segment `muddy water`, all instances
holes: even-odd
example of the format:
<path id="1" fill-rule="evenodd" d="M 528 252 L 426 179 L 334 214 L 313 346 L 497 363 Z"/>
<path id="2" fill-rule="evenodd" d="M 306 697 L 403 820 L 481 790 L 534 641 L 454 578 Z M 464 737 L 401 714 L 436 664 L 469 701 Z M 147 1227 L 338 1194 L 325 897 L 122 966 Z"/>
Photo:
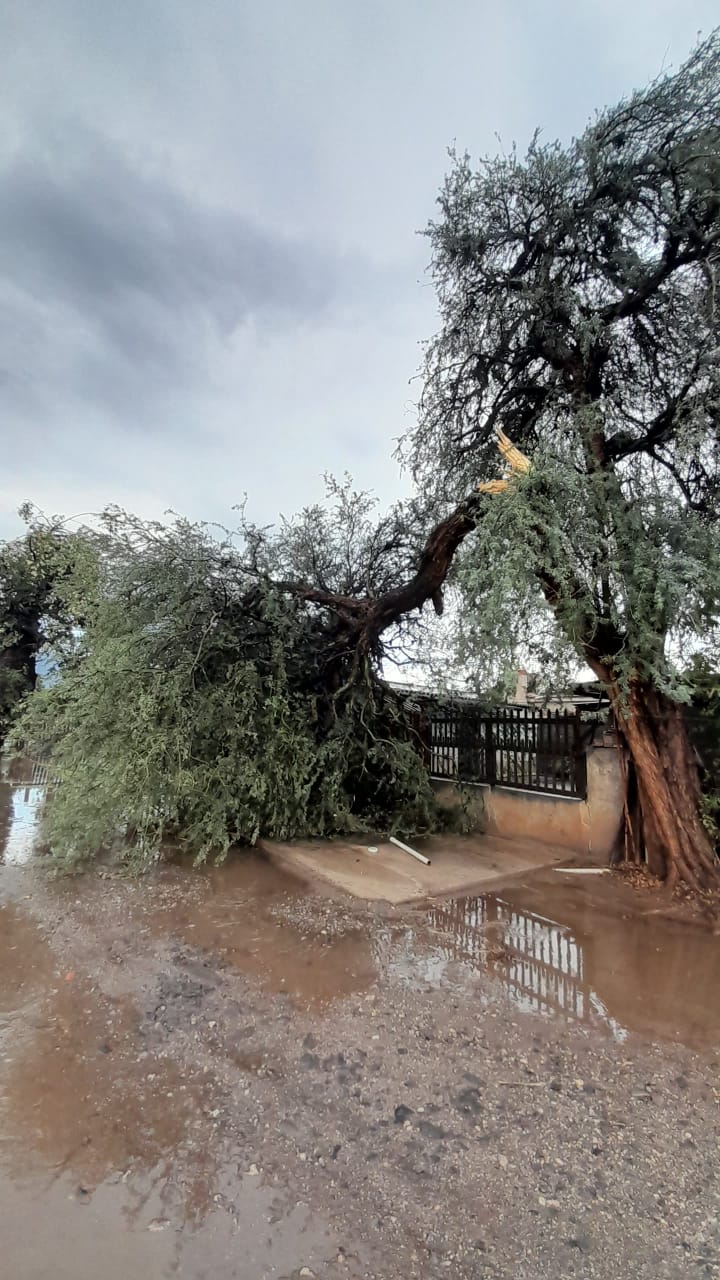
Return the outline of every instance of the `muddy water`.
<path id="1" fill-rule="evenodd" d="M 141 883 L 93 878 L 50 885 L 35 870 L 36 830 L 42 791 L 39 780 L 26 777 L 0 788 L 0 835 L 5 839 L 0 896 L 0 1275 L 25 1280 L 125 1280 L 127 1275 L 224 1280 L 299 1276 L 303 1267 L 323 1276 L 339 1245 L 329 1226 L 255 1168 L 253 1149 L 229 1136 L 228 1115 L 252 1135 L 252 1088 L 233 1093 L 211 1071 L 183 1066 L 167 1038 L 193 1021 L 181 1001 L 205 966 L 226 984 L 239 974 L 287 998 L 287 1008 L 324 1019 L 335 1001 L 358 997 L 380 982 L 449 988 L 482 1016 L 483 1003 L 500 989 L 512 1007 L 584 1026 L 621 1041 L 634 1033 L 704 1049 L 720 1047 L 720 939 L 704 929 L 661 918 L 652 897 L 643 898 L 613 878 L 537 874 L 500 891 L 385 914 L 323 896 L 254 853 L 231 858 L 225 866 L 199 872 L 173 865 Z M 149 1037 L 142 976 L 132 989 L 120 979 L 129 946 L 140 955 L 155 945 L 180 966 L 169 975 L 147 972 L 159 993 L 158 1038 Z M 249 1079 L 262 1061 L 243 1049 L 233 1062 Z M 52 905 L 49 913 L 30 909 L 43 894 Z"/>
<path id="2" fill-rule="evenodd" d="M 293 906 L 307 897 L 309 886 L 273 865 L 261 852 L 247 852 L 222 866 L 198 872 L 183 872 L 168 867 L 164 877 L 164 903 L 148 916 L 151 928 L 214 957 L 222 965 L 257 978 L 272 991 L 289 995 L 297 1006 L 321 1008 L 336 999 L 365 990 L 377 978 L 377 964 L 369 933 L 355 923 L 338 928 L 338 908 L 329 901 L 321 919 L 304 920 L 293 912 Z"/>
<path id="3" fill-rule="evenodd" d="M 483 1000 L 488 980 L 518 1009 L 595 1029 L 621 1042 L 633 1032 L 651 1040 L 679 1042 L 695 1049 L 720 1048 L 720 938 L 707 928 L 659 916 L 654 897 L 643 898 L 614 877 L 569 878 L 555 872 L 539 873 L 498 893 L 437 901 L 426 909 L 409 909 L 396 924 L 371 914 L 359 925 L 340 903 L 317 901 L 304 885 L 255 854 L 236 859 L 201 876 L 202 891 L 185 897 L 175 871 L 166 872 L 174 886 L 164 905 L 149 916 L 151 929 L 173 937 L 293 998 L 298 1007 L 324 1009 L 334 1000 L 365 990 L 384 977 L 416 986 L 449 986 Z"/>
<path id="4" fill-rule="evenodd" d="M 0 906 L 0 1204 L 1 1276 L 14 1280 L 125 1280 L 127 1275 L 241 1278 L 297 1274 L 298 1265 L 317 1266 L 338 1247 L 323 1223 L 271 1185 L 263 1184 L 239 1151 L 225 1141 L 218 1119 L 230 1103 L 207 1074 L 183 1069 L 171 1058 L 147 1051 L 138 1037 L 138 1013 L 129 999 L 107 999 L 90 980 L 59 966 L 47 939 L 16 902 Z"/>
<path id="5" fill-rule="evenodd" d="M 254 977 L 274 992 L 287 994 L 298 1007 L 322 1009 L 332 1001 L 364 991 L 384 975 L 410 984 L 447 984 L 479 993 L 482 978 L 489 974 L 518 1009 L 593 1027 L 623 1041 L 630 1033 L 700 1048 L 720 1048 L 720 937 L 704 927 L 666 918 L 656 897 L 639 894 L 613 876 L 572 877 L 553 871 L 535 873 L 501 892 L 437 901 L 426 909 L 408 909 L 396 923 L 360 913 L 313 890 L 256 851 L 230 858 L 223 866 L 198 870 L 176 865 L 164 869 L 151 883 L 126 888 L 135 935 L 168 938 L 211 958 L 222 967 Z M 37 824 L 43 791 L 27 769 L 13 785 L 0 784 L 0 859 L 9 868 L 29 863 L 37 846 Z M 92 928 L 96 912 L 93 899 L 106 891 L 88 882 L 72 910 Z"/>
<path id="6" fill-rule="evenodd" d="M 289 1204 L 280 1192 L 259 1186 L 244 1193 L 238 1201 L 237 1179 L 225 1174 L 230 1198 L 220 1191 L 201 1222 L 185 1222 L 174 1210 L 165 1189 L 163 1169 L 144 1180 L 134 1179 L 131 1188 L 120 1179 L 103 1183 L 86 1196 L 79 1195 L 71 1177 L 49 1183 L 40 1179 L 17 1185 L 0 1177 L 0 1238 L 2 1242 L 2 1274 L 12 1280 L 127 1280 L 130 1275 L 155 1280 L 180 1276 L 189 1280 L 259 1280 L 298 1276 L 298 1260 L 318 1275 L 337 1246 L 305 1204 Z"/>
<path id="7" fill-rule="evenodd" d="M 472 975 L 492 974 L 512 1003 L 521 1010 L 591 1027 L 624 1042 L 631 1032 L 650 1040 L 677 1042 L 699 1050 L 720 1048 L 720 938 L 703 926 L 660 917 L 651 903 L 639 904 L 635 893 L 612 876 L 582 881 L 551 872 L 535 876 L 531 883 L 493 893 L 438 903 L 428 910 L 425 922 L 430 932 L 405 930 L 386 955 L 389 966 L 410 981 L 444 982 L 465 987 Z"/>

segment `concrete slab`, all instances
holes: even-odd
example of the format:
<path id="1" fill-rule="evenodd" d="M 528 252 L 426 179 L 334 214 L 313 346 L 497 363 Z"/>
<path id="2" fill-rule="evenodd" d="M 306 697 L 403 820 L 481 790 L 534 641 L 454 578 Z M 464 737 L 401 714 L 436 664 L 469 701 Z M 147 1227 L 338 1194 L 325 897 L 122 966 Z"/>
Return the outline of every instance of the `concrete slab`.
<path id="1" fill-rule="evenodd" d="M 427 868 L 391 844 L 376 842 L 377 853 L 368 852 L 369 841 L 308 841 L 285 843 L 263 840 L 259 845 L 271 860 L 300 876 L 318 879 L 359 898 L 396 904 L 433 897 L 480 892 L 503 881 L 541 868 L 556 866 L 571 860 L 567 849 L 554 848 L 535 842 L 512 841 L 491 835 L 435 836 L 410 843 L 432 860 Z"/>

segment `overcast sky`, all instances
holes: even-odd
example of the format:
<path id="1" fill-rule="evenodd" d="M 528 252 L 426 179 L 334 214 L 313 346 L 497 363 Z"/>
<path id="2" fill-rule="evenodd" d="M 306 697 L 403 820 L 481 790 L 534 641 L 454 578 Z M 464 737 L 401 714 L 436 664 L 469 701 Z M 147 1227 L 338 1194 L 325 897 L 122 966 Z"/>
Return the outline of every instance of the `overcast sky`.
<path id="1" fill-rule="evenodd" d="M 41 0 L 0 0 L 3 62 L 0 84 L 0 429 L 0 533 L 17 527 L 12 512 L 28 497 L 49 511 L 84 512 L 114 501 L 149 516 L 169 508 L 222 521 L 247 491 L 251 515 L 266 522 L 321 496 L 323 471 L 348 472 L 388 501 L 402 485 L 392 458 L 393 439 L 412 425 L 421 347 L 435 325 L 432 289 L 424 277 L 428 243 L 415 233 L 430 219 L 452 142 L 476 155 L 528 138 L 538 124 L 548 138 L 578 133 L 591 113 L 685 56 L 699 33 L 710 32 L 716 0 L 447 0 Z"/>

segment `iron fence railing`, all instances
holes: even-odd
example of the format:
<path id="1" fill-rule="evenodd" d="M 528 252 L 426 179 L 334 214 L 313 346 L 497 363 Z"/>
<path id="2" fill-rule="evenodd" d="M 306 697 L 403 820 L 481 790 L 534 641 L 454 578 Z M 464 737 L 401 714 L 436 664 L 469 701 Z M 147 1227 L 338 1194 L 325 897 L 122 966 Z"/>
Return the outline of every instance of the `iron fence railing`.
<path id="1" fill-rule="evenodd" d="M 589 720 L 579 711 L 569 712 L 505 706 L 487 709 L 460 703 L 428 704 L 419 707 L 415 714 L 415 724 L 429 771 L 434 778 L 471 783 L 482 783 L 581 798 L 587 796 L 587 748 L 592 738 L 597 716 Z"/>

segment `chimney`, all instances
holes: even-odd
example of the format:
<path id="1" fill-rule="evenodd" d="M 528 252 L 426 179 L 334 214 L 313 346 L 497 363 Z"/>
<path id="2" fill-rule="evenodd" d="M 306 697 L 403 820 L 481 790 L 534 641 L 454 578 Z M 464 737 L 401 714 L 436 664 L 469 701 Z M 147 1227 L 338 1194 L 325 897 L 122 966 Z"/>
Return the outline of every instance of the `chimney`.
<path id="1" fill-rule="evenodd" d="M 515 693 L 513 700 L 516 705 L 527 706 L 528 680 L 528 673 L 522 669 L 517 672 Z"/>

